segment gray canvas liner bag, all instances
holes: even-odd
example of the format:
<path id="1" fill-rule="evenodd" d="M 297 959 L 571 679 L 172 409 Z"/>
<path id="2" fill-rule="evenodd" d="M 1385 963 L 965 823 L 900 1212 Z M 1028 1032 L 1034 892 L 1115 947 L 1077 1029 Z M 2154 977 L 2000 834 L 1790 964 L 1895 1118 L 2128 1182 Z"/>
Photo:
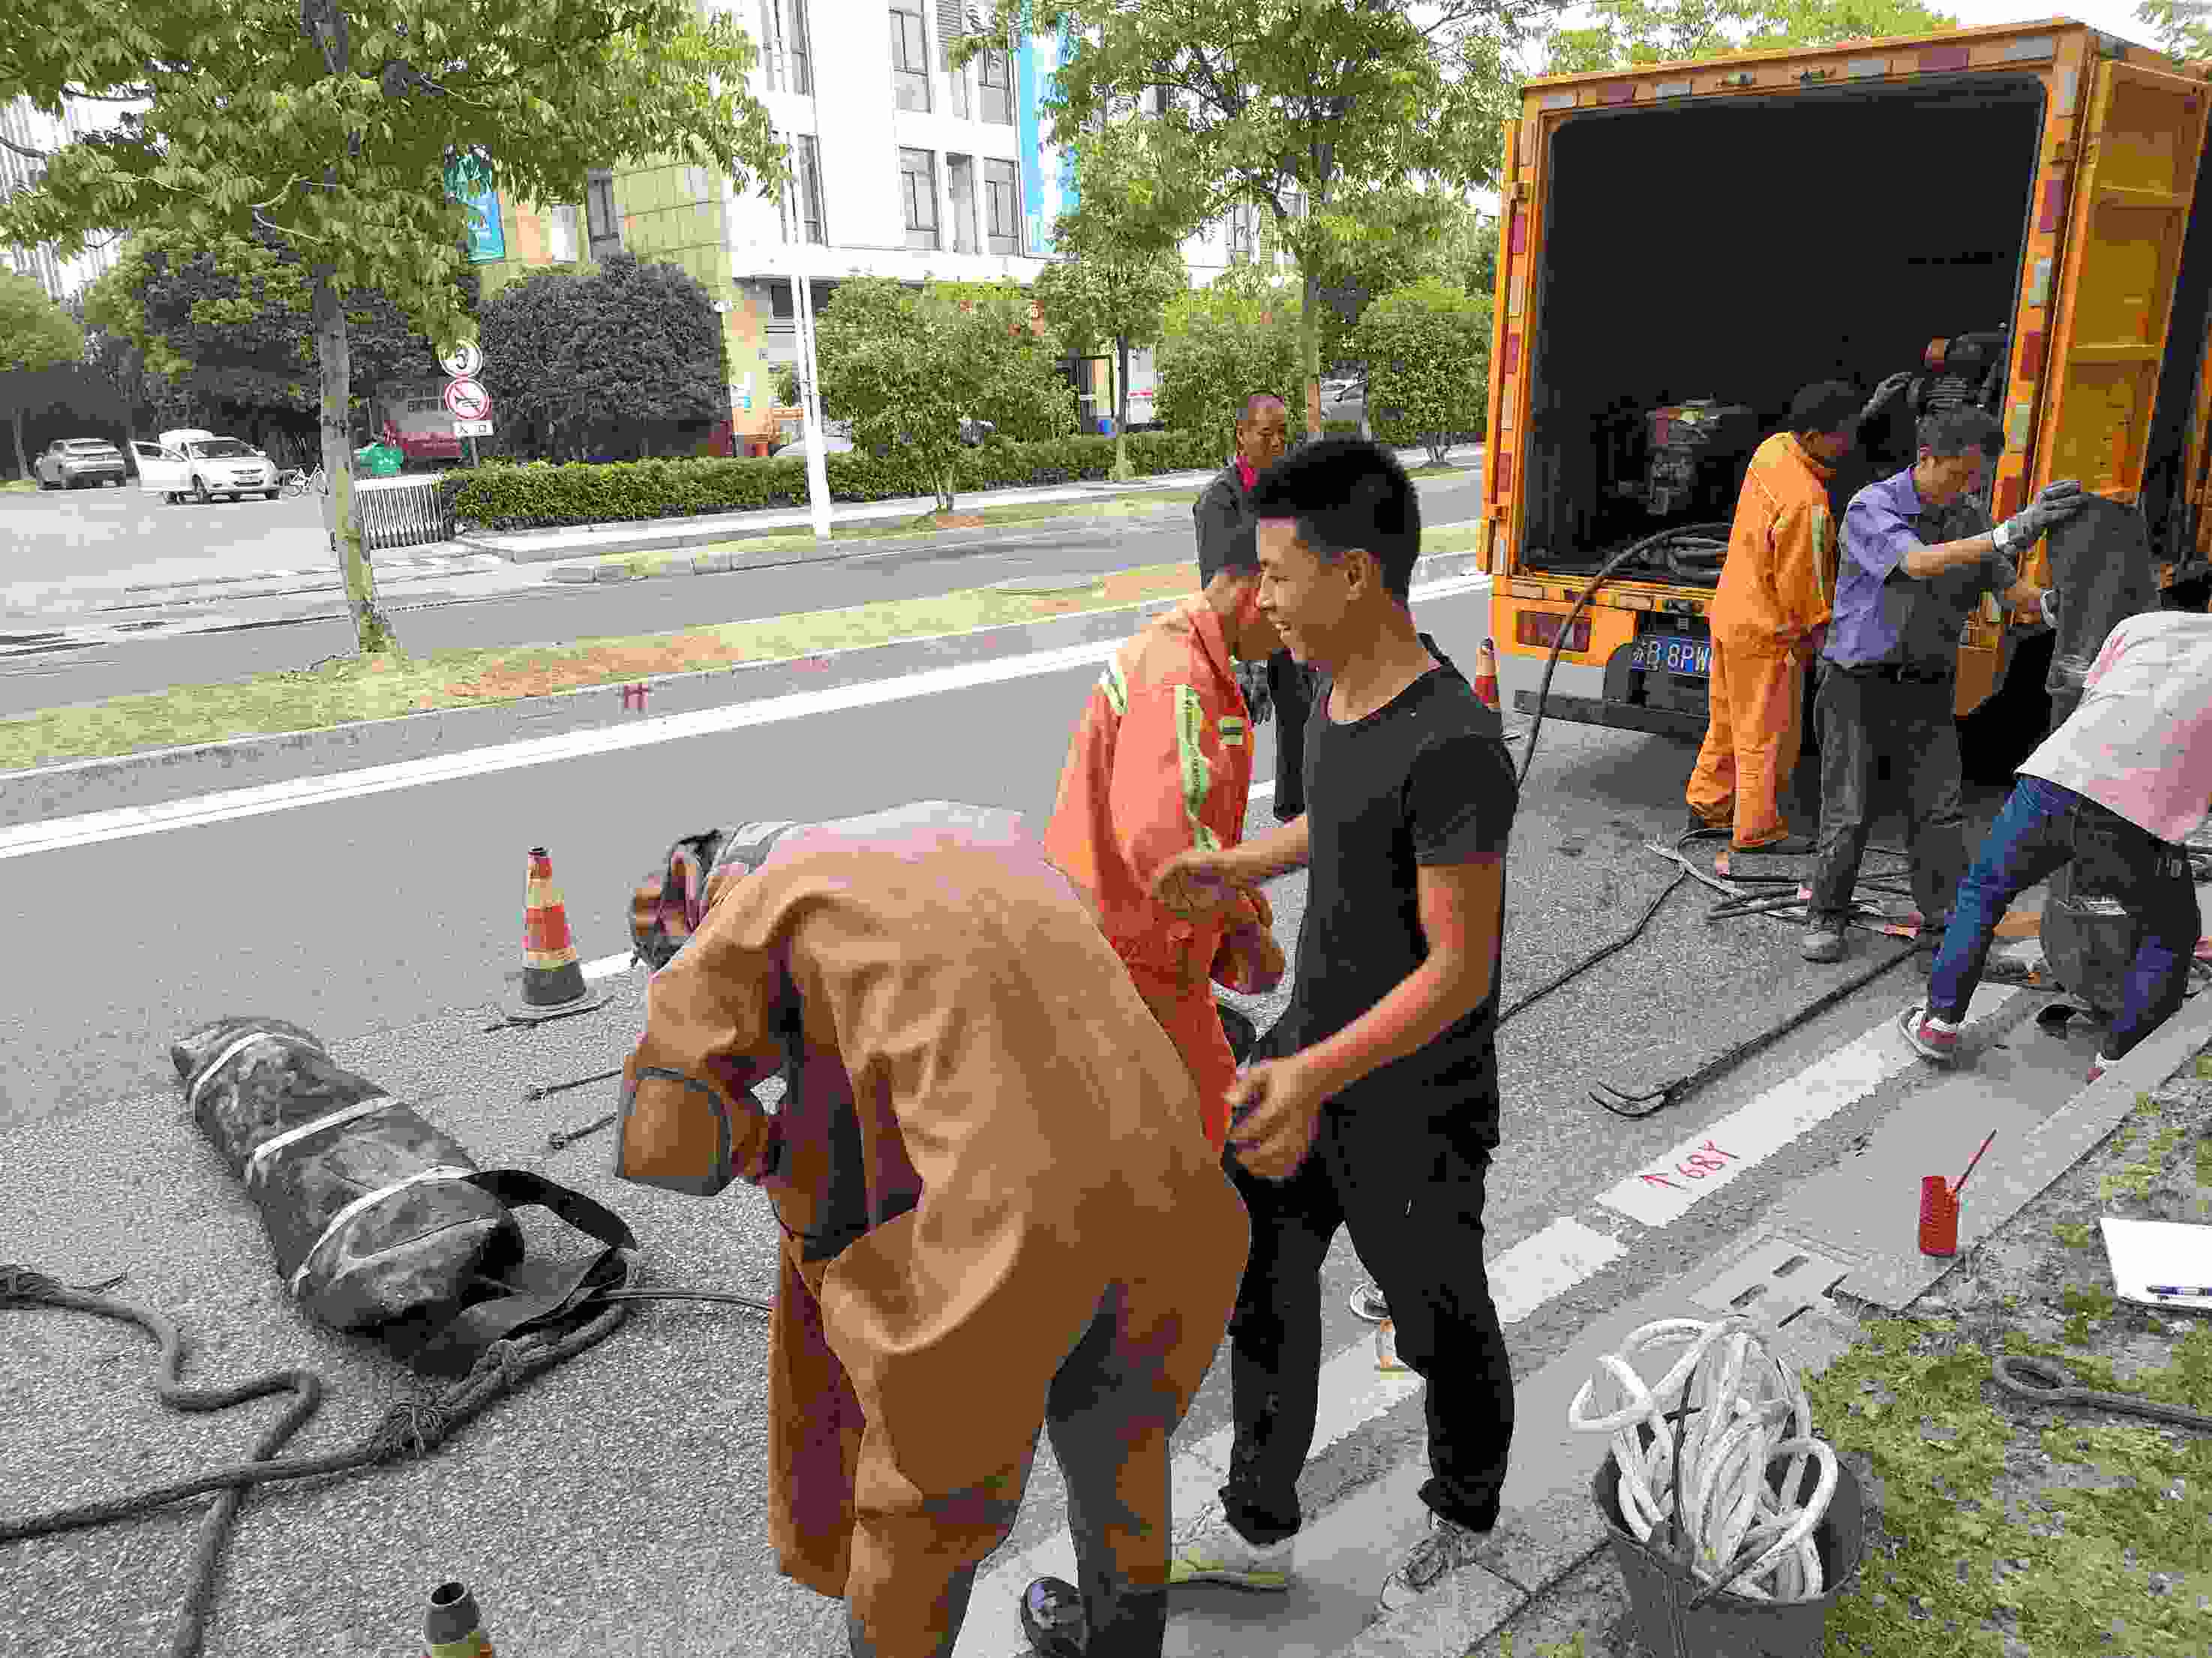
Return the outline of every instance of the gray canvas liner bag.
<path id="1" fill-rule="evenodd" d="M 342 1332 L 377 1333 L 421 1369 L 464 1369 L 489 1342 L 573 1309 L 618 1249 L 635 1248 L 624 1224 L 595 1202 L 523 1170 L 481 1170 L 462 1145 L 371 1082 L 339 1066 L 310 1031 L 280 1018 L 234 1016 L 199 1027 L 172 1044 L 171 1056 L 195 1121 L 256 1203 L 289 1291 L 317 1321 Z M 537 1202 L 608 1247 L 599 1258 L 579 1266 L 528 1262 L 514 1206 Z"/>
<path id="2" fill-rule="evenodd" d="M 2046 550 L 2053 587 L 2058 594 L 2053 653 L 2045 686 L 2053 699 L 2053 729 L 2078 705 L 2087 675 L 2113 629 L 2127 617 L 2160 608 L 2160 598 L 2146 521 L 2137 507 L 2093 495 L 2083 508 L 2047 531 Z"/>

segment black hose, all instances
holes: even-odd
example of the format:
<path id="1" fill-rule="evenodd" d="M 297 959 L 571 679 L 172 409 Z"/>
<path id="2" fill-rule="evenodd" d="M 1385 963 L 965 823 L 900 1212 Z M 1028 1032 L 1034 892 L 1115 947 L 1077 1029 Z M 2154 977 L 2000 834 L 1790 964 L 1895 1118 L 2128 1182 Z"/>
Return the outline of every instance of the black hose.
<path id="1" fill-rule="evenodd" d="M 1710 524 L 1674 526 L 1639 541 L 1608 558 L 1592 578 L 1558 629 L 1537 693 L 1535 711 L 1516 783 L 1526 782 L 1543 718 L 1543 708 L 1562 648 L 1568 639 L 1572 623 L 1589 604 L 1599 586 L 1624 565 L 1643 555 L 1647 550 L 1679 537 L 1690 537 L 1717 528 L 1733 528 Z"/>

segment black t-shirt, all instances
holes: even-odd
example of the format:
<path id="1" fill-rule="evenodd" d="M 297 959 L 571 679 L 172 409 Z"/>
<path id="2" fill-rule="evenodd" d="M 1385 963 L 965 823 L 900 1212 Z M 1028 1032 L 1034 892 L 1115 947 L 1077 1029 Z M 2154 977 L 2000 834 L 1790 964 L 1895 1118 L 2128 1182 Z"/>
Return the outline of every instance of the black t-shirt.
<path id="1" fill-rule="evenodd" d="M 1418 866 L 1462 863 L 1505 852 L 1517 801 L 1517 787 L 1499 720 L 1427 635 L 1422 641 L 1444 667 L 1422 675 L 1389 704 L 1356 721 L 1336 725 L 1327 713 L 1332 682 L 1318 678 L 1304 740 L 1304 781 L 1311 848 L 1306 913 L 1298 943 L 1291 1011 L 1297 1047 L 1324 1042 L 1373 1008 L 1427 958 L 1428 946 L 1419 917 Z M 1480 1111 L 1487 1143 L 1498 1140 L 1494 1036 L 1502 950 L 1493 959 L 1492 991 L 1482 1004 L 1422 1049 L 1376 1071 L 1335 1098 L 1338 1108 L 1443 1113 Z"/>

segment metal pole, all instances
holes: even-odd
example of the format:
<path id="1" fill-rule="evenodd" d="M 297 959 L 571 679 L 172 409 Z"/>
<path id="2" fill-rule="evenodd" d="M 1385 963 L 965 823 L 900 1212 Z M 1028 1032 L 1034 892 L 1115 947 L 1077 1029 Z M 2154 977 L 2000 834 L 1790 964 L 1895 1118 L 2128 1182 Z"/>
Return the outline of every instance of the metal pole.
<path id="1" fill-rule="evenodd" d="M 810 282 L 804 269 L 804 217 L 794 191 L 803 187 L 795 162 L 788 176 L 782 217 L 785 223 L 798 337 L 798 371 L 811 525 L 817 545 L 826 544 L 831 539 L 831 506 L 823 448 L 823 428 L 817 391 L 817 361 Z M 797 149 L 793 134 L 786 132 L 788 151 L 795 159 Z"/>

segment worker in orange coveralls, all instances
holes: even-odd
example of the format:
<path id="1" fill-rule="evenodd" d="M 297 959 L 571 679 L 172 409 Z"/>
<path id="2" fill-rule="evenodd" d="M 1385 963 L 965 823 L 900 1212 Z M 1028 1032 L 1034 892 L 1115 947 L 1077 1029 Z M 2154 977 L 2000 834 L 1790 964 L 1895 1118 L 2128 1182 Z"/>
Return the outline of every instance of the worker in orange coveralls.
<path id="1" fill-rule="evenodd" d="M 1170 1546 L 1169 1442 L 1221 1343 L 1249 1240 L 1243 1207 L 1199 1127 L 1193 1083 L 1077 890 L 1048 861 L 1020 815 L 996 809 L 932 801 L 833 823 L 745 825 L 700 926 L 647 983 L 646 1028 L 625 1065 L 613 1169 L 620 1178 L 706 1197 L 741 1179 L 766 1188 L 784 1236 L 769 1376 L 770 1533 L 784 1575 L 847 1604 L 854 1658 L 951 1658 L 980 1563 L 1009 1534 L 1042 1425 L 1066 1476 L 1091 1658 L 1160 1658 Z M 781 1068 L 787 1091 L 769 1115 L 751 1089 Z"/>
<path id="2" fill-rule="evenodd" d="M 1258 605 L 1260 573 L 1255 543 L 1245 537 L 1220 548 L 1207 585 L 1122 644 L 1091 690 L 1071 744 L 1043 845 L 1048 856 L 1093 898 L 1104 931 L 1148 1005 L 1175 1042 L 1198 1086 L 1206 1136 L 1218 1153 L 1225 1147 L 1229 1122 L 1227 1096 L 1237 1066 L 1210 984 L 1255 994 L 1279 984 L 1286 965 L 1265 894 L 1247 891 L 1230 910 L 1200 920 L 1179 919 L 1152 896 L 1156 872 L 1178 852 L 1231 847 L 1242 841 L 1253 771 L 1253 725 L 1235 666 L 1267 659 L 1280 641 Z"/>
<path id="3" fill-rule="evenodd" d="M 1838 464 L 1856 447 L 1860 424 L 1892 389 L 1887 383 L 1863 405 L 1852 386 L 1831 380 L 1806 386 L 1793 401 L 1787 429 L 1768 437 L 1753 454 L 1741 491 L 1718 586 L 1709 611 L 1711 641 L 1709 726 L 1686 791 L 1692 832 L 1728 829 L 1737 853 L 1806 854 L 1814 850 L 1810 837 L 1791 836 L 1781 803 L 1802 751 L 1804 675 L 1823 641 L 1834 593 L 1838 537 L 1827 487 Z"/>

